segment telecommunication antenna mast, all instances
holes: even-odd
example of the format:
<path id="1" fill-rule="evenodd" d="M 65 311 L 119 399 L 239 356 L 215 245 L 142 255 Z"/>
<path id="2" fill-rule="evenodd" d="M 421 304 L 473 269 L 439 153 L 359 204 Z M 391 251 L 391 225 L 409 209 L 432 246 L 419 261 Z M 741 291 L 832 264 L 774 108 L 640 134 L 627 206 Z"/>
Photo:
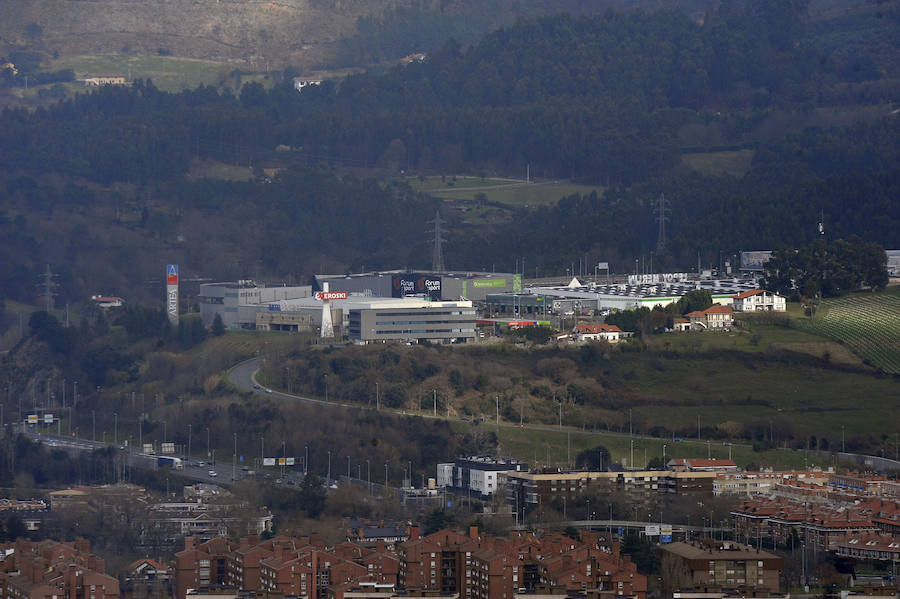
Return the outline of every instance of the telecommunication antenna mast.
<path id="1" fill-rule="evenodd" d="M 441 225 L 445 222 L 441 218 L 438 210 L 433 220 L 429 222 L 434 224 L 433 235 L 433 243 L 432 270 L 436 273 L 441 273 L 445 272 L 444 260 L 442 250 L 442 244 L 443 242 Z"/>
<path id="2" fill-rule="evenodd" d="M 658 223 L 657 253 L 660 253 L 664 251 L 666 246 L 666 223 L 668 219 L 667 212 L 669 212 L 668 203 L 663 194 L 661 193 L 656 205 L 656 219 Z"/>

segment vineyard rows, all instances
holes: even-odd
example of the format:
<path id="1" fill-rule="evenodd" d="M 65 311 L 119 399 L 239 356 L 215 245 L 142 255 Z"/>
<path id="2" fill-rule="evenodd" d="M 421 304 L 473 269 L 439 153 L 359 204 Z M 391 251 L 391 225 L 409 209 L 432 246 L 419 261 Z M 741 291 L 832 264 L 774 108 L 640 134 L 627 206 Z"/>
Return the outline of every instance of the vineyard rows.
<path id="1" fill-rule="evenodd" d="M 900 374 L 900 295 L 879 293 L 867 295 L 855 295 L 842 298 L 823 300 L 815 320 L 798 323 L 801 327 L 809 332 L 830 338 L 842 343 L 866 361 L 888 373 Z"/>

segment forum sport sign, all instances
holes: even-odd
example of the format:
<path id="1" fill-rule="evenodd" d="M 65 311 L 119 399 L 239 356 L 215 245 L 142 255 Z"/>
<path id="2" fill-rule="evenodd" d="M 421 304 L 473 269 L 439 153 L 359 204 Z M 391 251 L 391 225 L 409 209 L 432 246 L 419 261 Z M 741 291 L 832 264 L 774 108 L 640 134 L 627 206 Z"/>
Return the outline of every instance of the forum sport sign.
<path id="1" fill-rule="evenodd" d="M 403 297 L 407 295 L 413 295 L 424 294 L 435 300 L 441 300 L 441 277 L 432 275 L 394 275 L 392 278 L 392 297 Z"/>

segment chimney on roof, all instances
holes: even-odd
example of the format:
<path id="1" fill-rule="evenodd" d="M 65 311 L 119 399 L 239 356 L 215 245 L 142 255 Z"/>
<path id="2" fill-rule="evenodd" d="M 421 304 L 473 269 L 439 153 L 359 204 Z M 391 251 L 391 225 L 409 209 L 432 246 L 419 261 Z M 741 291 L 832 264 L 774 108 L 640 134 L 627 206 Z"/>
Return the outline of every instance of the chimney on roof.
<path id="1" fill-rule="evenodd" d="M 409 537 L 408 535 L 409 540 L 417 540 L 419 537 L 419 527 L 417 526 L 410 526 L 409 529 Z"/>
<path id="2" fill-rule="evenodd" d="M 477 539 L 479 535 L 479 531 L 478 526 L 470 526 L 469 529 L 469 537 L 473 539 Z"/>

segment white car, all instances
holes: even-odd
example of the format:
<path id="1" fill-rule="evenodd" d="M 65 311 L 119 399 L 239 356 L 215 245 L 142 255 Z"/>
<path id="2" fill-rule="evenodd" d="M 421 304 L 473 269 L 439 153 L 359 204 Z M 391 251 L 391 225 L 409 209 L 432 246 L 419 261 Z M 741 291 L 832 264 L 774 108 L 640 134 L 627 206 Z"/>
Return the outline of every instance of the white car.
<path id="1" fill-rule="evenodd" d="M 213 470 L 211 470 L 207 472 L 210 477 L 215 477 L 217 476 L 217 472 Z"/>

